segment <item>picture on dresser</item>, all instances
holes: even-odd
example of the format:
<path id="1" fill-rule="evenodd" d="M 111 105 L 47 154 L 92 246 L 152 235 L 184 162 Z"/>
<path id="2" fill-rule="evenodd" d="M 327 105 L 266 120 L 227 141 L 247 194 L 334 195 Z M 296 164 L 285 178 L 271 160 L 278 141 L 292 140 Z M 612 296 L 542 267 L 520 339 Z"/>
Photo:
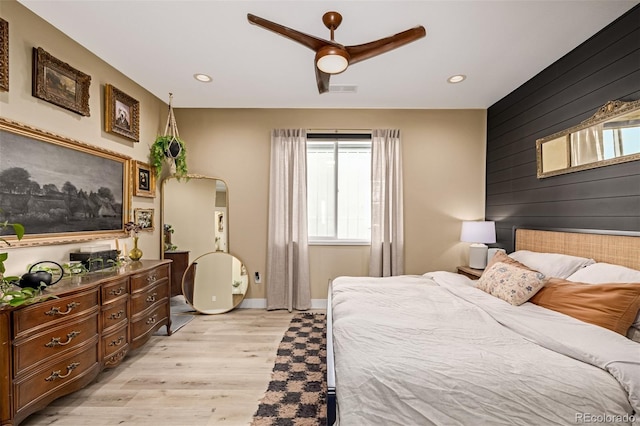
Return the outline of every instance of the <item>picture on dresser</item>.
<path id="1" fill-rule="evenodd" d="M 25 237 L 19 241 L 14 237 L 10 228 L 2 231 L 3 237 L 14 246 L 23 246 L 85 241 L 100 238 L 116 238 L 126 235 L 124 226 L 129 220 L 130 193 L 129 188 L 129 157 L 6 119 L 0 117 L 0 222 L 22 223 L 25 228 Z"/>

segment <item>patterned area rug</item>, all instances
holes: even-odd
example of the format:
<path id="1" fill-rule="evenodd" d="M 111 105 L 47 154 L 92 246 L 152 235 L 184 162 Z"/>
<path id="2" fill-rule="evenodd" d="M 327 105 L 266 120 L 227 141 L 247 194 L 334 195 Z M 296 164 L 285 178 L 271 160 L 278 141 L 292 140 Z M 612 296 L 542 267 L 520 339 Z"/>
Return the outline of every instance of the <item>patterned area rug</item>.
<path id="1" fill-rule="evenodd" d="M 326 424 L 326 394 L 327 390 L 326 379 L 326 322 L 324 313 L 298 313 L 293 318 L 279 346 L 271 380 L 251 424 L 253 426 L 314 426 Z"/>

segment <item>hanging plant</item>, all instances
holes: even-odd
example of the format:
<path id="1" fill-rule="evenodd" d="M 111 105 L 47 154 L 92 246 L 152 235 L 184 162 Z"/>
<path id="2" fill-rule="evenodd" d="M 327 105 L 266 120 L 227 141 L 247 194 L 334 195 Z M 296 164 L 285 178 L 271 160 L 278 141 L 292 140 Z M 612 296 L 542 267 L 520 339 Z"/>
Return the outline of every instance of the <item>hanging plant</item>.
<path id="1" fill-rule="evenodd" d="M 187 175 L 186 149 L 184 141 L 180 139 L 172 106 L 172 93 L 170 93 L 169 107 L 169 111 L 166 125 L 164 135 L 157 137 L 150 149 L 150 162 L 155 171 L 157 177 L 160 178 L 164 165 L 172 162 L 175 166 L 175 174 L 178 180 Z"/>

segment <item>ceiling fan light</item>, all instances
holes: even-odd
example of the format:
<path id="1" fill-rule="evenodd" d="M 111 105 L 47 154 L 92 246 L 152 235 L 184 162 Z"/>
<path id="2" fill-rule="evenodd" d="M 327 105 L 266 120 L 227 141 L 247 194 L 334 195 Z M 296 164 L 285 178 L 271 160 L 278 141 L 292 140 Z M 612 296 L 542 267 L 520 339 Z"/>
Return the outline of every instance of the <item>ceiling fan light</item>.
<path id="1" fill-rule="evenodd" d="M 347 52 L 336 47 L 332 46 L 324 46 L 316 53 L 316 66 L 322 71 L 329 74 L 337 74 L 343 72 L 347 67 L 349 63 L 349 56 Z"/>

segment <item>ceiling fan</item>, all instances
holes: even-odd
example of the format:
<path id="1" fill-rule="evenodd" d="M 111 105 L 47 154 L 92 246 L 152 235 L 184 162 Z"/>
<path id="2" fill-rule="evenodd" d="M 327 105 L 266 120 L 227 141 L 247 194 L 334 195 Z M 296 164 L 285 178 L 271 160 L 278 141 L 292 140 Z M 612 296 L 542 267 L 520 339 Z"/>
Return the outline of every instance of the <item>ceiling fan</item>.
<path id="1" fill-rule="evenodd" d="M 330 11 L 324 14 L 322 18 L 324 24 L 330 31 L 330 41 L 306 34 L 251 14 L 246 14 L 249 22 L 279 34 L 303 45 L 316 52 L 314 63 L 318 88 L 320 94 L 328 92 L 330 75 L 341 73 L 350 65 L 395 49 L 425 36 L 427 32 L 423 26 L 419 26 L 388 37 L 364 44 L 349 46 L 345 46 L 334 41 L 334 31 L 342 23 L 342 17 L 338 12 Z"/>

